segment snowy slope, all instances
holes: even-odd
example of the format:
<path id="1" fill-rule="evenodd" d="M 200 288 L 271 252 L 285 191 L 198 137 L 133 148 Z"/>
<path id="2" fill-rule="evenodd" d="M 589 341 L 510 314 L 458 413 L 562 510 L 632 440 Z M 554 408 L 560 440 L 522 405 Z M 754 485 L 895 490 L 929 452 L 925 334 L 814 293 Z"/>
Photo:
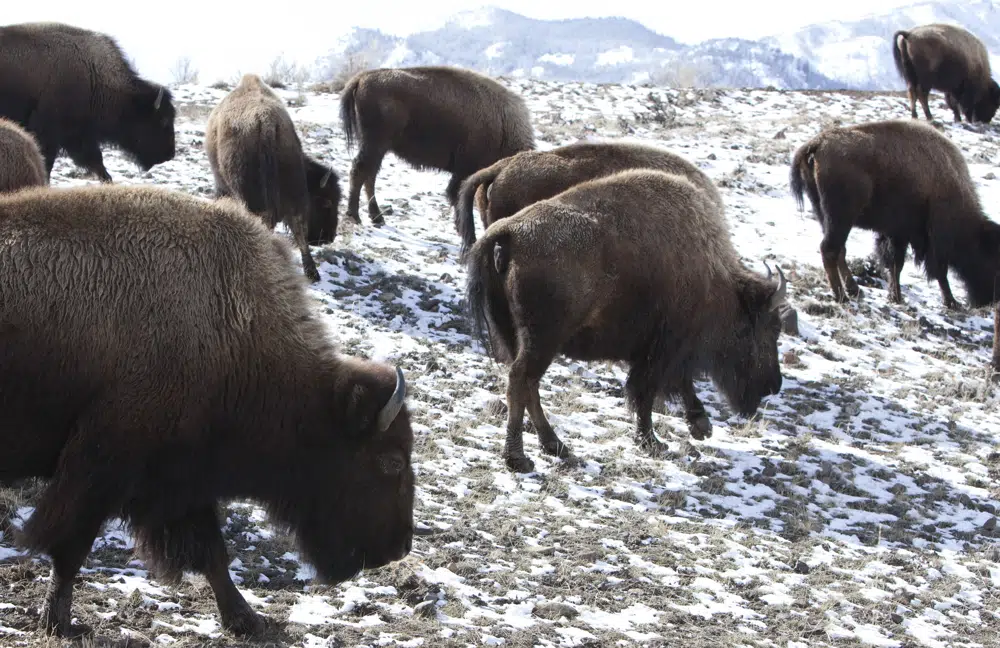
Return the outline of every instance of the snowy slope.
<path id="1" fill-rule="evenodd" d="M 680 91 L 517 79 L 503 82 L 526 96 L 545 148 L 585 137 L 629 137 L 667 147 L 696 163 L 716 181 L 725 199 L 734 244 L 752 268 L 778 263 L 789 277 L 789 297 L 799 312 L 801 337 L 782 336 L 784 387 L 751 422 L 734 415 L 709 382 L 697 385 L 716 428 L 711 441 L 690 443 L 678 405 L 654 420 L 675 456 L 653 460 L 636 449 L 622 396 L 622 367 L 557 359 L 541 383 L 542 406 L 579 461 L 566 462 L 541 455 L 530 432 L 524 442 L 538 472 L 519 476 L 506 471 L 500 458 L 504 421 L 489 405 L 504 394 L 506 372 L 486 359 L 461 318 L 465 272 L 457 262 L 458 242 L 444 197 L 446 174 L 411 170 L 389 155 L 378 178 L 379 203 L 393 209 L 382 229 L 345 222 L 334 244 L 314 250 L 323 280 L 310 289 L 318 313 L 347 352 L 391 359 L 406 371 L 415 430 L 416 519 L 439 533 L 416 539 L 410 557 L 332 588 L 315 585 L 289 538 L 274 532 L 257 506 L 231 504 L 225 529 L 233 560 L 230 569 L 253 607 L 282 623 L 267 640 L 283 646 L 613 646 L 896 647 L 995 646 L 1000 627 L 997 510 L 1000 505 L 1000 399 L 985 380 L 993 324 L 988 312 L 946 313 L 937 290 L 909 263 L 903 273 L 904 306 L 888 304 L 885 282 L 867 266 L 873 235 L 854 230 L 847 253 L 865 293 L 859 303 L 833 304 L 819 258 L 820 227 L 807 213 L 798 213 L 786 187 L 789 153 L 825 125 L 899 116 L 906 110 L 897 97 L 765 91 Z M 96 628 L 100 645 L 241 646 L 245 643 L 220 631 L 211 592 L 199 576 L 171 588 L 159 583 L 131 556 L 128 532 L 111 523 L 97 544 L 76 586 L 75 615 Z M 204 196 L 211 190 L 211 174 L 202 148 L 206 115 L 224 92 L 187 85 L 176 90 L 180 116 L 177 158 L 143 175 L 114 151 L 105 154 L 109 170 L 119 182 L 159 184 Z M 0 646 L 48 646 L 34 630 L 49 571 L 44 559 L 26 560 L 5 535 L 0 538 Z M 337 95 L 304 93 L 305 105 L 291 109 L 307 149 L 345 174 L 351 163 L 337 119 Z M 965 153 L 990 216 L 1000 219 L 1000 182 L 994 174 L 1000 146 L 993 132 L 982 134 L 948 124 L 943 128 Z M 18 521 L 31 514 L 31 492 L 3 494 Z M 62 158 L 55 165 L 54 185 L 89 184 Z M 966 295 L 957 279 L 952 285 L 958 300 Z"/>

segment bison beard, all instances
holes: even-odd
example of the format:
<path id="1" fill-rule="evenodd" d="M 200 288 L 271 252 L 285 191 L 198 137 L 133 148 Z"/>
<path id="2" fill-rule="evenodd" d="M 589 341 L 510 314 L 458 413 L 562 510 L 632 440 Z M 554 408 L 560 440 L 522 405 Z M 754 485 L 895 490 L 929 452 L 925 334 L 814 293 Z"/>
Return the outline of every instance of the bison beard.
<path id="1" fill-rule="evenodd" d="M 163 578 L 174 581 L 187 569 L 204 574 L 214 592 L 223 627 L 240 634 L 256 634 L 265 626 L 231 582 L 217 506 L 236 498 L 261 502 L 274 522 L 294 533 L 304 555 L 325 582 L 335 583 L 408 554 L 411 545 L 413 496 L 412 437 L 402 373 L 383 365 L 339 355 L 309 308 L 302 278 L 296 274 L 289 244 L 231 199 L 208 201 L 156 188 L 101 185 L 67 189 L 36 188 L 0 197 L 0 443 L 0 483 L 35 476 L 50 480 L 16 540 L 28 550 L 50 555 L 53 569 L 40 621 L 43 629 L 62 636 L 70 633 L 73 582 L 104 520 L 118 516 L 132 528 L 140 556 Z"/>

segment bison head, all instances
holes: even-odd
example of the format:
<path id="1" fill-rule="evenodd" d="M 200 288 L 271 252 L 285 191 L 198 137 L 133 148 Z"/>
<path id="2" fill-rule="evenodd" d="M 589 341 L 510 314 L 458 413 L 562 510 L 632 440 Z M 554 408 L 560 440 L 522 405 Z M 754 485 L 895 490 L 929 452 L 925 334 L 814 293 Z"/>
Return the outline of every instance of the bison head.
<path id="1" fill-rule="evenodd" d="M 769 267 L 767 280 L 763 281 L 757 276 L 748 275 L 741 278 L 740 301 L 739 310 L 732 322 L 732 328 L 717 348 L 712 375 L 732 407 L 742 416 L 750 416 L 755 413 L 764 397 L 778 393 L 783 385 L 778 349 L 778 341 L 782 328 L 782 316 L 786 303 L 786 281 L 779 267 L 777 285 L 772 280 L 772 273 Z"/>
<path id="2" fill-rule="evenodd" d="M 298 483 L 296 500 L 280 504 L 274 514 L 291 528 L 306 559 L 314 566 L 321 582 L 335 584 L 351 578 L 363 569 L 379 567 L 404 557 L 410 552 L 413 533 L 414 474 L 411 465 L 413 438 L 408 411 L 405 405 L 405 383 L 402 372 L 383 365 L 348 358 L 340 365 L 334 393 L 329 394 L 328 410 L 338 429 L 325 430 L 325 436 L 314 439 L 315 445 L 300 445 L 291 451 L 299 455 L 298 466 L 291 469 L 298 474 L 287 476 Z"/>
<path id="3" fill-rule="evenodd" d="M 175 111 L 170 91 L 161 86 L 138 80 L 130 100 L 123 109 L 118 129 L 117 143 L 121 150 L 145 171 L 156 165 L 173 159 L 175 152 L 175 131 L 174 127 Z"/>
<path id="4" fill-rule="evenodd" d="M 982 123 L 990 123 L 1000 106 L 1000 85 L 996 81 L 991 79 L 989 84 L 974 108 L 974 116 L 976 120 Z"/>
<path id="5" fill-rule="evenodd" d="M 310 197 L 310 209 L 307 232 L 307 240 L 310 245 L 324 245 L 332 242 L 336 234 L 338 223 L 338 213 L 341 194 L 338 176 L 331 168 L 312 160 L 307 160 L 306 168 L 307 174 L 307 186 Z"/>

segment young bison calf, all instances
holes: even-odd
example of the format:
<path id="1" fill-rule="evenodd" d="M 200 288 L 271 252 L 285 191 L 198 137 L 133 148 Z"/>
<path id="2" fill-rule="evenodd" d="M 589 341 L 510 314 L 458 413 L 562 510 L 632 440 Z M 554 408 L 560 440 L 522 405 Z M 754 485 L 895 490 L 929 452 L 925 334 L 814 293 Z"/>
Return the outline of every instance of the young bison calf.
<path id="1" fill-rule="evenodd" d="M 965 285 L 971 306 L 980 307 L 996 300 L 1000 286 L 1000 225 L 986 217 L 962 153 L 947 137 L 928 124 L 905 119 L 867 123 L 830 129 L 815 136 L 795 152 L 790 171 L 790 187 L 801 211 L 805 192 L 824 231 L 820 251 L 834 298 L 842 302 L 861 293 L 846 263 L 846 241 L 854 226 L 876 232 L 876 250 L 888 273 L 890 301 L 901 304 L 900 278 L 908 245 L 913 249 L 915 263 L 923 264 L 927 277 L 938 281 L 945 308 L 959 309 L 947 277 L 949 269 L 954 269 Z"/>
<path id="2" fill-rule="evenodd" d="M 741 415 L 753 415 L 764 396 L 778 393 L 782 384 L 777 345 L 781 327 L 779 312 L 787 291 L 781 270 L 777 284 L 745 268 L 731 242 L 725 219 L 710 196 L 683 177 L 650 170 L 631 170 L 584 182 L 491 225 L 470 251 L 467 299 L 476 330 L 496 358 L 509 365 L 507 437 L 504 454 L 509 469 L 530 473 L 535 465 L 523 452 L 522 419 L 527 408 L 544 452 L 564 458 L 570 454 L 545 418 L 537 389 L 544 373 L 557 354 L 588 361 L 625 361 L 630 368 L 626 385 L 627 398 L 637 414 L 638 443 L 653 451 L 663 447 L 653 434 L 651 413 L 657 394 L 682 397 L 691 434 L 697 440 L 711 436 L 711 426 L 692 381 L 706 371 Z"/>

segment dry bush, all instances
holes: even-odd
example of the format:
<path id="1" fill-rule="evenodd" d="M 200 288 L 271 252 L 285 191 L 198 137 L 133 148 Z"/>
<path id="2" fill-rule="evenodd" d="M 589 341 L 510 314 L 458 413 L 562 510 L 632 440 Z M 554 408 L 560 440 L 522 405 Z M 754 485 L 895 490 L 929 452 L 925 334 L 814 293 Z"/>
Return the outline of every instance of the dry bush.
<path id="1" fill-rule="evenodd" d="M 283 55 L 278 55 L 271 62 L 267 70 L 262 76 L 263 81 L 268 85 L 276 89 L 284 89 L 291 85 L 300 85 L 309 80 L 310 74 L 307 68 L 296 63 L 286 60 Z"/>
<path id="2" fill-rule="evenodd" d="M 649 80 L 655 85 L 676 88 L 702 88 L 707 86 L 708 80 L 708 66 L 701 62 L 673 61 L 652 72 Z"/>
<path id="3" fill-rule="evenodd" d="M 190 57 L 184 56 L 176 60 L 171 70 L 174 85 L 193 84 L 197 84 L 199 75 L 198 70 L 194 67 Z"/>
<path id="4" fill-rule="evenodd" d="M 342 91 L 347 82 L 356 74 L 373 67 L 368 56 L 362 53 L 354 53 L 343 57 L 337 64 L 330 64 L 327 69 L 329 74 L 324 75 L 325 79 L 314 85 L 311 89 L 315 92 L 338 93 Z"/>

